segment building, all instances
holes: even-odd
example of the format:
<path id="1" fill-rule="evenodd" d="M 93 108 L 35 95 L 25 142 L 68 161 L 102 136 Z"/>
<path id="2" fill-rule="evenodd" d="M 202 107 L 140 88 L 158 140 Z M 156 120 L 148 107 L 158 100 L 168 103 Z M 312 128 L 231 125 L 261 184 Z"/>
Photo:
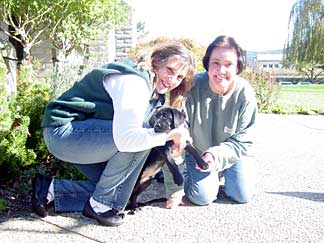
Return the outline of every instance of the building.
<path id="1" fill-rule="evenodd" d="M 257 54 L 255 58 L 254 56 L 254 67 L 260 70 L 267 71 L 278 71 L 282 69 L 282 65 L 281 62 L 283 58 L 283 54 Z"/>

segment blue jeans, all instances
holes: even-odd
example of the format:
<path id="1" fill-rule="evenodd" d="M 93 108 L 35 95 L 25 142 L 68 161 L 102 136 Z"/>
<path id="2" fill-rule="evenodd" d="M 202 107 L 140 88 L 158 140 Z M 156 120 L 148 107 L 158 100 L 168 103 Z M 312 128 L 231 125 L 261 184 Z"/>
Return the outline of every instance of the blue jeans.
<path id="1" fill-rule="evenodd" d="M 82 211 L 86 202 L 91 196 L 97 201 L 112 208 L 119 210 L 123 210 L 126 206 L 140 172 L 150 151 L 148 150 L 137 152 L 119 152 L 113 140 L 112 127 L 112 121 L 93 119 L 88 119 L 83 121 L 74 121 L 59 127 L 50 127 L 44 129 L 44 138 L 48 149 L 54 156 L 63 161 L 72 163 L 76 168 L 89 179 L 86 181 L 76 181 L 61 179 L 62 180 L 54 179 L 55 212 Z"/>
<path id="2" fill-rule="evenodd" d="M 185 179 L 184 188 L 185 194 L 188 199 L 195 204 L 200 205 L 207 205 L 216 200 L 219 188 L 219 183 L 218 172 L 213 171 L 209 172 L 201 172 L 195 168 L 195 160 L 190 154 L 186 154 L 186 159 L 185 157 L 186 164 L 184 172 L 184 181 Z M 239 203 L 245 203 L 250 201 L 255 196 L 255 186 L 256 182 L 255 165 L 253 160 L 245 160 L 243 161 L 238 161 L 229 168 L 224 170 L 225 184 L 225 194 L 233 200 Z"/>

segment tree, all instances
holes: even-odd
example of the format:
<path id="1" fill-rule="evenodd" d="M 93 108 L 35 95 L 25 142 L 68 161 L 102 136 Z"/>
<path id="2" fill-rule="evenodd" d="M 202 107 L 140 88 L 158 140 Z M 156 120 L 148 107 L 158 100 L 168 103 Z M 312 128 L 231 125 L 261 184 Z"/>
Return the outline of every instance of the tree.
<path id="1" fill-rule="evenodd" d="M 288 32 L 288 38 L 284 50 L 286 62 L 296 67 L 300 71 L 309 73 L 307 70 L 312 70 L 311 76 L 314 77 L 320 75 L 323 70 L 319 69 L 315 67 L 324 64 L 324 0 L 298 0 L 293 6 L 290 13 Z"/>
<path id="2" fill-rule="evenodd" d="M 24 53 L 23 58 L 28 60 L 30 56 L 30 49 L 44 40 L 49 39 L 53 41 L 54 46 L 68 51 L 76 47 L 82 46 L 85 43 L 96 38 L 98 34 L 111 29 L 116 26 L 125 22 L 127 18 L 127 6 L 122 0 L 1 0 L 0 5 L 0 23 L 4 23 L 0 27 L 0 31 L 9 36 L 9 39 L 17 49 L 17 57 L 20 58 L 18 47 L 22 47 Z"/>
<path id="3" fill-rule="evenodd" d="M 97 37 L 99 33 L 107 32 L 114 27 L 124 23 L 127 19 L 128 6 L 124 1 L 120 0 L 0 0 L 0 31 L 7 35 L 10 41 L 15 48 L 18 65 L 24 60 L 29 61 L 31 48 L 45 40 L 51 40 L 54 46 L 63 52 L 66 57 L 73 48 L 82 47 Z M 12 67 L 8 62 L 13 62 L 13 60 L 7 60 L 7 66 Z M 11 68 L 10 73 L 16 72 Z"/>
<path id="4" fill-rule="evenodd" d="M 55 47 L 61 49 L 68 54 L 73 48 L 80 47 L 82 48 L 97 38 L 99 34 L 107 33 L 110 30 L 127 22 L 127 14 L 130 10 L 128 6 L 124 1 L 118 0 L 63 0 L 67 3 L 62 13 L 53 15 L 53 21 L 56 27 L 52 29 L 49 35 L 52 40 Z"/>
<path id="5" fill-rule="evenodd" d="M 117 0 L 1 0 L 0 5 L 0 21 L 3 22 L 8 29 L 0 28 L 1 31 L 17 42 L 22 45 L 24 52 L 24 58 L 28 59 L 30 55 L 30 49 L 44 40 L 49 39 L 53 40 L 54 45 L 60 48 L 65 48 L 69 50 L 96 38 L 99 33 L 110 29 L 126 20 L 127 5 L 123 1 Z"/>

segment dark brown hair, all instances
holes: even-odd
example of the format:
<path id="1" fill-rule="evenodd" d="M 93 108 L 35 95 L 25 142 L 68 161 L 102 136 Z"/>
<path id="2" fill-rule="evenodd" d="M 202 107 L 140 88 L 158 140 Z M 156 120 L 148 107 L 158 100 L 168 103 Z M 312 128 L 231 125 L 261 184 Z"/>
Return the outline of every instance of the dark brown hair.
<path id="1" fill-rule="evenodd" d="M 236 50 L 238 59 L 237 68 L 237 74 L 240 74 L 243 70 L 245 66 L 245 56 L 243 50 L 234 39 L 234 38 L 226 36 L 223 35 L 218 37 L 211 43 L 209 45 L 203 58 L 203 65 L 207 72 L 208 71 L 209 65 L 209 61 L 212 51 L 216 48 L 227 48 L 231 49 L 232 48 Z"/>

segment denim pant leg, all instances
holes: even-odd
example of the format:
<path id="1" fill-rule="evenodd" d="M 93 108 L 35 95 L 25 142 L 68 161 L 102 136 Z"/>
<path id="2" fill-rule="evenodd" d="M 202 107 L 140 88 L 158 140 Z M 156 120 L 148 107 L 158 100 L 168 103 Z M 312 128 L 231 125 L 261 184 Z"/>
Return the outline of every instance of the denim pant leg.
<path id="1" fill-rule="evenodd" d="M 82 121 L 74 121 L 66 124 L 66 125 L 58 127 L 49 127 L 44 129 L 44 140 L 49 151 L 57 158 L 63 161 L 75 164 L 92 164 L 106 162 L 118 152 L 118 150 L 113 140 L 112 127 L 112 121 L 96 119 L 89 119 Z"/>
<path id="2" fill-rule="evenodd" d="M 89 179 L 86 181 L 77 181 L 62 179 L 54 179 L 54 193 L 55 197 L 54 204 L 56 212 L 71 212 L 82 211 L 86 202 L 92 195 L 95 189 L 96 184 L 99 179 L 101 174 L 107 163 L 107 162 L 92 164 L 73 164 L 77 169 Z"/>
<path id="3" fill-rule="evenodd" d="M 255 164 L 253 159 L 247 159 L 245 160 L 237 161 L 234 165 L 229 168 L 224 170 L 225 184 L 225 194 L 230 198 L 235 201 L 239 203 L 246 203 L 250 201 L 255 195 L 256 191 L 256 171 Z"/>
<path id="4" fill-rule="evenodd" d="M 54 191 L 55 201 L 59 201 L 56 206 L 58 211 L 81 211 L 86 200 L 92 195 L 100 202 L 117 209 L 123 209 L 126 205 L 139 173 L 150 151 L 149 150 L 136 153 L 120 153 L 114 143 L 112 132 L 112 121 L 93 119 L 88 119 L 84 121 L 75 121 L 60 127 L 48 128 L 44 129 L 44 139 L 49 151 L 56 157 L 61 160 L 75 164 L 78 169 L 91 180 L 85 182 L 66 180 L 54 180 Z M 108 163 L 103 163 L 109 161 Z"/>
<path id="5" fill-rule="evenodd" d="M 119 210 L 124 210 L 127 204 L 138 177 L 145 162 L 151 150 L 146 150 L 139 152 L 118 152 L 108 161 L 107 165 L 102 174 L 99 181 L 93 194 L 93 198 L 97 201 L 102 203 L 112 208 Z"/>
<path id="6" fill-rule="evenodd" d="M 195 204 L 200 205 L 207 205 L 214 201 L 217 197 L 219 186 L 219 182 L 218 173 L 212 171 L 206 172 L 202 172 L 195 168 L 196 164 L 195 160 L 190 154 L 186 154 L 185 161 L 184 180 L 185 180 L 184 184 L 184 188 L 185 194 L 188 199 Z"/>

